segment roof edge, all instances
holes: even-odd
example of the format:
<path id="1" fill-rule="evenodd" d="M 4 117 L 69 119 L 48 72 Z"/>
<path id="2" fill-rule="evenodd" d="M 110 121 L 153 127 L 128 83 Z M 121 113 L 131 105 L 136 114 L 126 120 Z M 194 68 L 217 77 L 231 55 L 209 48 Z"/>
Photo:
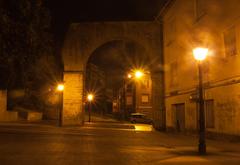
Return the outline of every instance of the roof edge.
<path id="1" fill-rule="evenodd" d="M 177 0 L 168 0 L 160 11 L 158 15 L 157 15 L 155 19 L 157 22 L 157 20 L 161 20 L 161 17 L 163 17 L 175 2 Z"/>

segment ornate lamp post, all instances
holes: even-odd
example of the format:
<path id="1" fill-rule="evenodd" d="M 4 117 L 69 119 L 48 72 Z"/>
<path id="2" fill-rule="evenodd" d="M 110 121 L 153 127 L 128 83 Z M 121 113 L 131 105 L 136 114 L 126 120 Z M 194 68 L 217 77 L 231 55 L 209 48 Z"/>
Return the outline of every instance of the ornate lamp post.
<path id="1" fill-rule="evenodd" d="M 199 75 L 198 73 L 199 79 L 199 114 L 199 144 L 198 148 L 199 154 L 203 155 L 206 154 L 206 150 L 205 135 L 205 115 L 204 106 L 203 89 L 203 80 L 202 75 L 203 77 L 202 68 L 202 61 L 207 57 L 208 49 L 206 48 L 195 48 L 193 51 L 194 58 L 198 61 L 198 69 Z"/>
<path id="2" fill-rule="evenodd" d="M 61 83 L 57 85 L 57 90 L 59 94 L 58 107 L 58 126 L 61 127 L 62 125 L 62 117 L 63 103 L 63 97 L 64 85 L 65 84 Z"/>
<path id="3" fill-rule="evenodd" d="M 87 99 L 89 103 L 89 108 L 88 112 L 89 116 L 89 123 L 91 120 L 91 114 L 92 104 L 91 104 L 94 98 L 94 95 L 92 94 L 88 94 L 87 97 Z"/>

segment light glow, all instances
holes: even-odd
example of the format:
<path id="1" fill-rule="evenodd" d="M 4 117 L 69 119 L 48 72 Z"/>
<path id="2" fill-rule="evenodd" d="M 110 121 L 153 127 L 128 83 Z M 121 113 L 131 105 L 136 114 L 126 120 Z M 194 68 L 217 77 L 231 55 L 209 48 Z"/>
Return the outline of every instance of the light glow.
<path id="1" fill-rule="evenodd" d="M 142 124 L 135 124 L 134 127 L 135 127 L 135 131 L 144 131 L 148 132 L 149 131 L 153 131 L 153 126 L 152 125 Z"/>
<path id="2" fill-rule="evenodd" d="M 138 80 L 139 79 L 143 76 L 143 72 L 139 70 L 136 70 L 135 72 L 135 76 Z"/>
<path id="3" fill-rule="evenodd" d="M 199 61 L 200 61 L 204 60 L 207 56 L 208 52 L 208 49 L 206 48 L 202 48 L 198 47 L 198 48 L 193 49 L 193 54 L 195 59 Z"/>
<path id="4" fill-rule="evenodd" d="M 129 79 L 133 77 L 132 76 L 131 74 L 127 74 L 129 75 L 127 76 Z"/>
<path id="5" fill-rule="evenodd" d="M 90 102 L 94 99 L 94 95 L 92 94 L 88 94 L 87 97 L 88 101 Z"/>
<path id="6" fill-rule="evenodd" d="M 62 84 L 58 84 L 57 89 L 57 91 L 63 91 L 64 89 L 64 85 Z"/>

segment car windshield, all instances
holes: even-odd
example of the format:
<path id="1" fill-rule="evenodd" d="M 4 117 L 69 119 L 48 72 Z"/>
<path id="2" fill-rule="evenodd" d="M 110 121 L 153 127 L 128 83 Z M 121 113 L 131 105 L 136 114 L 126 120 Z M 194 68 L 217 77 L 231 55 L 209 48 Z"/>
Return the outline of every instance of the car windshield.
<path id="1" fill-rule="evenodd" d="M 137 118 L 143 118 L 145 116 L 143 115 L 132 115 L 132 117 Z"/>

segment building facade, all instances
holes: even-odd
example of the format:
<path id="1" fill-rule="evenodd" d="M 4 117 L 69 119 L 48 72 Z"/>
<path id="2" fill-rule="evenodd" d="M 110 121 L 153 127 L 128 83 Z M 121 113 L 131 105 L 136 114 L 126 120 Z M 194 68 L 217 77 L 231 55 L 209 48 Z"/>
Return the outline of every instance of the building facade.
<path id="1" fill-rule="evenodd" d="M 142 113 L 149 117 L 149 118 L 153 118 L 152 100 L 152 86 L 151 75 L 146 73 L 145 73 L 142 79 L 138 80 L 135 82 L 136 94 L 135 103 L 136 101 L 136 112 Z"/>
<path id="2" fill-rule="evenodd" d="M 118 113 L 124 114 L 126 118 L 127 117 L 132 113 L 140 113 L 144 114 L 149 118 L 153 118 L 152 97 L 152 83 L 151 76 L 149 73 L 145 73 L 144 76 L 139 79 L 130 78 L 132 79 L 126 78 L 124 81 L 123 87 L 119 89 L 117 104 L 118 104 Z"/>
<path id="3" fill-rule="evenodd" d="M 170 1 L 162 14 L 164 47 L 165 91 L 166 121 L 166 126 L 168 130 L 189 131 L 195 131 L 198 127 L 198 101 L 197 97 L 198 77 L 197 63 L 193 58 L 192 50 L 197 47 L 205 47 L 209 49 L 208 56 L 203 62 L 204 97 L 205 101 L 205 107 L 206 131 L 214 133 L 236 135 L 240 135 L 240 126 L 239 122 L 240 116 L 240 56 L 239 52 L 240 48 L 240 8 L 238 0 L 183 0 Z"/>

